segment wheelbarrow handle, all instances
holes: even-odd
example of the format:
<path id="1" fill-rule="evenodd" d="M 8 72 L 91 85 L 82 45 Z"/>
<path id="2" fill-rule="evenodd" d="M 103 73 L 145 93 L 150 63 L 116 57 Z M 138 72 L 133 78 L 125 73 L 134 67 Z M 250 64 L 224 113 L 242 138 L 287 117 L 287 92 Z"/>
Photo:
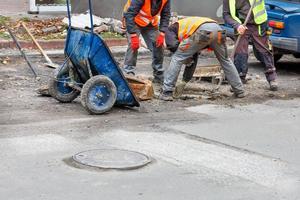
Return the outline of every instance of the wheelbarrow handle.
<path id="1" fill-rule="evenodd" d="M 92 0 L 89 0 L 89 10 L 90 16 L 91 30 L 92 34 L 94 32 L 94 28 L 93 17 L 92 2 Z M 70 4 L 70 0 L 66 0 L 67 6 L 68 17 L 69 23 L 69 28 L 71 27 L 72 23 L 71 17 Z"/>

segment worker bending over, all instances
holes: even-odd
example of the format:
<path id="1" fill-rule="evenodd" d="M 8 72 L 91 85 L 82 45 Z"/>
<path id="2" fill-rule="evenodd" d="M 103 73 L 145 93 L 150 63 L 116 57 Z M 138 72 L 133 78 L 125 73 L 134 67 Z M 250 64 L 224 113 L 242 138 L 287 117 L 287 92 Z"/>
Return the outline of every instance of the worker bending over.
<path id="1" fill-rule="evenodd" d="M 198 56 L 198 52 L 208 47 L 212 49 L 221 65 L 228 81 L 231 86 L 235 96 L 241 98 L 245 96 L 243 85 L 240 79 L 237 71 L 233 63 L 228 57 L 226 45 L 226 34 L 214 20 L 202 17 L 188 17 L 177 22 L 171 25 L 166 32 L 166 42 L 167 48 L 174 52 L 171 59 L 170 65 L 167 71 L 166 70 L 163 86 L 163 90 L 160 96 L 160 99 L 168 101 L 173 99 L 172 94 L 182 66 L 186 62 L 192 57 L 194 61 L 190 67 L 193 69 L 189 72 L 185 69 L 184 80 L 186 82 L 190 80 L 197 64 Z"/>
<path id="2" fill-rule="evenodd" d="M 265 67 L 265 74 L 266 78 L 270 85 L 270 89 L 274 91 L 278 90 L 278 84 L 276 81 L 277 76 L 272 53 L 269 46 L 269 40 L 267 32 L 268 27 L 267 24 L 267 13 L 265 7 L 265 0 L 223 0 L 223 15 L 225 22 L 233 26 L 236 32 L 241 35 L 241 39 L 237 47 L 234 58 L 234 62 L 237 69 L 240 77 L 245 84 L 246 82 L 246 77 L 248 70 L 248 66 L 247 64 L 249 55 L 248 50 L 248 46 L 250 39 L 257 50 L 260 56 Z M 250 19 L 246 27 L 243 24 L 247 15 L 251 8 L 252 3 L 255 3 L 254 7 L 252 11 Z"/>
<path id="3" fill-rule="evenodd" d="M 127 35 L 129 45 L 126 54 L 125 58 L 124 69 L 125 73 L 134 75 L 137 61 L 138 50 L 140 46 L 139 36 L 142 35 L 145 41 L 147 46 L 152 52 L 152 66 L 153 70 L 154 82 L 162 83 L 164 70 L 163 67 L 163 46 L 165 38 L 165 32 L 168 27 L 171 14 L 170 7 L 170 0 L 129 0 L 125 6 L 124 11 L 124 17 L 126 25 Z"/>

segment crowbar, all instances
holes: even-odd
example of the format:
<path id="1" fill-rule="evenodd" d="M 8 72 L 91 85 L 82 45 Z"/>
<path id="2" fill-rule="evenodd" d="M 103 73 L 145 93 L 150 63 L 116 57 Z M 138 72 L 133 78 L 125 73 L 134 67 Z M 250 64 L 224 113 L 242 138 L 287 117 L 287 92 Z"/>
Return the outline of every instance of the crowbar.
<path id="1" fill-rule="evenodd" d="M 5 24 L 4 25 L 5 27 L 8 31 L 10 35 L 14 41 L 22 56 L 23 56 L 31 70 L 34 75 L 34 77 L 37 79 L 38 78 L 37 74 L 34 69 L 31 62 L 29 60 L 26 54 L 25 53 L 22 49 L 20 45 L 20 44 L 17 39 L 14 35 L 9 27 Z"/>

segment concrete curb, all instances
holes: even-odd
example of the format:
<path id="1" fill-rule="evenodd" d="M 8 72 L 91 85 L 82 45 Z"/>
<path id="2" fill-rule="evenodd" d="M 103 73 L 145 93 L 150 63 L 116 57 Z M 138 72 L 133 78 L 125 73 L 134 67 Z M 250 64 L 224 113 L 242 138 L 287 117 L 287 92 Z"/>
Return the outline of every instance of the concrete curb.
<path id="1" fill-rule="evenodd" d="M 46 50 L 51 49 L 64 49 L 65 44 L 65 40 L 63 39 L 61 40 L 48 40 L 50 41 L 44 40 L 38 40 L 38 42 L 41 46 L 42 48 Z M 109 39 L 104 39 L 106 43 L 109 47 L 116 46 L 126 46 L 127 44 L 127 39 L 125 38 L 111 38 Z M 16 47 L 15 43 L 11 40 L 0 40 L 0 49 L 15 49 Z M 33 42 L 31 41 L 26 41 L 20 40 L 22 41 L 19 41 L 22 48 L 27 49 L 37 49 Z"/>
<path id="2" fill-rule="evenodd" d="M 10 57 L 11 58 L 17 58 L 21 57 L 21 55 L 19 51 L 14 49 L 7 49 L 3 50 L 4 49 L 0 50 L 0 58 Z M 127 49 L 127 46 L 111 46 L 113 47 L 109 47 L 114 57 L 119 57 L 117 58 L 124 57 Z M 45 51 L 48 56 L 54 58 L 63 58 L 64 56 L 64 50 L 62 49 L 57 49 L 55 50 L 47 50 Z M 42 57 L 41 53 L 40 53 L 36 50 L 26 50 L 25 52 L 27 56 L 32 57 Z M 139 51 L 139 56 L 145 56 L 143 57 L 151 56 L 151 52 L 147 49 L 143 48 L 140 48 Z"/>

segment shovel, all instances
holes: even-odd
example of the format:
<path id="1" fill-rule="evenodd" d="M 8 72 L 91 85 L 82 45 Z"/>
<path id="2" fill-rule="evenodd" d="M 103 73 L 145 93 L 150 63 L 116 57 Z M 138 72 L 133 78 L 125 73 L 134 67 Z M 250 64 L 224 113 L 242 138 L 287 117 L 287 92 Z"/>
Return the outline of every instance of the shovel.
<path id="1" fill-rule="evenodd" d="M 31 38 L 34 43 L 37 47 L 46 60 L 48 62 L 44 64 L 46 65 L 45 66 L 52 68 L 54 68 L 54 69 L 59 67 L 59 65 L 52 62 L 52 61 L 44 51 L 42 48 L 31 33 L 25 24 L 25 23 L 22 22 L 21 25 L 23 26 L 25 30 Z"/>

